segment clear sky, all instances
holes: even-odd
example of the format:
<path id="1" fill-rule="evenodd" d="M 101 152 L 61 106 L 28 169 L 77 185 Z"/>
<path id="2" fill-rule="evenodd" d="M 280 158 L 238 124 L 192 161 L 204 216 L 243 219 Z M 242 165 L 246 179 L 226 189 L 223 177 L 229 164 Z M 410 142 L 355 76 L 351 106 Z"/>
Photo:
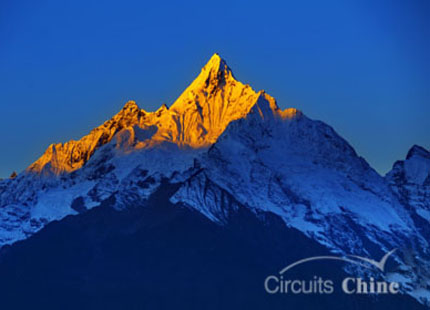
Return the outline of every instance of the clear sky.
<path id="1" fill-rule="evenodd" d="M 263 89 L 276 98 L 281 107 L 296 107 L 312 118 L 325 121 L 352 144 L 359 154 L 381 173 L 385 173 L 397 159 L 402 159 L 414 143 L 430 149 L 430 0 L 388 1 L 261 1 L 91 1 L 87 0 L 61 1 L 56 0 L 24 1 L 1 0 L 0 5 L 0 177 L 8 177 L 13 170 L 21 171 L 40 156 L 49 144 L 77 139 L 115 114 L 130 98 L 147 110 L 154 110 L 162 103 L 170 104 L 194 78 L 213 53 L 217 52 L 226 60 L 238 79 L 251 85 L 255 90 Z"/>

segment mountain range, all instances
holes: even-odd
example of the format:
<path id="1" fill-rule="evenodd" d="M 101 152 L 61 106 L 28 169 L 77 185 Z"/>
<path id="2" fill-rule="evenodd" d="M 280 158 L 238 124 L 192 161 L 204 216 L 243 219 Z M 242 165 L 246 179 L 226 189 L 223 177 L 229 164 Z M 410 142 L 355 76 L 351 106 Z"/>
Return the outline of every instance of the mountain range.
<path id="1" fill-rule="evenodd" d="M 173 295 L 172 300 L 183 302 L 190 308 L 200 308 L 204 301 L 221 298 L 212 308 L 239 307 L 244 304 L 264 305 L 270 296 L 263 295 L 260 270 L 278 271 L 291 259 L 307 254 L 355 255 L 378 259 L 394 248 L 393 267 L 384 274 L 372 276 L 401 283 L 402 292 L 393 303 L 412 309 L 430 307 L 430 152 L 419 146 L 412 146 L 405 160 L 397 161 L 387 176 L 381 176 L 331 127 L 323 122 L 311 119 L 295 108 L 280 109 L 275 99 L 263 91 L 254 91 L 250 86 L 237 81 L 228 65 L 215 53 L 197 77 L 169 108 L 164 104 L 155 112 L 147 112 L 131 100 L 113 117 L 79 140 L 50 145 L 42 156 L 16 177 L 0 181 L 0 275 L 0 290 L 8 293 L 12 305 L 23 292 L 32 292 L 33 301 L 46 302 L 36 280 L 45 276 L 34 271 L 42 268 L 50 276 L 43 287 L 58 291 L 58 297 L 70 290 L 81 301 L 93 296 L 92 306 L 120 291 L 129 302 L 141 294 L 156 308 L 162 293 L 155 289 L 164 287 L 147 267 L 157 268 L 157 260 L 177 277 L 182 276 L 191 287 Z M 243 290 L 234 298 L 231 291 L 238 287 L 237 279 L 232 279 L 224 292 L 225 278 L 233 277 L 234 269 L 244 280 L 258 283 L 248 289 L 254 296 L 246 300 Z M 350 304 L 375 309 L 382 304 L 389 307 L 391 300 L 360 297 Z M 208 267 L 215 288 L 212 294 L 198 287 Z M 335 274 L 364 274 L 362 269 L 344 264 Z M 274 306 L 297 305 L 302 301 L 273 299 Z M 23 273 L 10 270 L 26 270 L 33 278 L 22 287 Z M 183 299 L 191 290 L 201 295 L 195 300 Z M 139 285 L 135 273 L 152 280 Z M 328 309 L 336 309 L 335 301 L 325 300 Z M 194 266 L 200 273 L 195 279 L 189 272 Z M 111 269 L 111 277 L 101 273 Z M 67 279 L 67 284 L 58 286 L 62 279 Z M 163 300 L 167 309 L 173 304 Z M 314 299 L 308 307 L 320 303 Z M 104 279 L 112 280 L 111 288 Z M 69 267 L 73 272 L 62 274 Z M 180 268 L 172 261 L 181 262 Z M 127 288 L 124 283 L 135 283 Z"/>

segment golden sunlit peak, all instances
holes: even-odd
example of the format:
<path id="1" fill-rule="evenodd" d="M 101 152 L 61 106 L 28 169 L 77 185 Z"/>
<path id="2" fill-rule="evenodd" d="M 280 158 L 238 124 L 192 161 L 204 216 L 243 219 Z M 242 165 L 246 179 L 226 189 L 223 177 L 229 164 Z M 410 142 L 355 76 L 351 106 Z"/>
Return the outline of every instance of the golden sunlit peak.
<path id="1" fill-rule="evenodd" d="M 210 59 L 209 59 L 208 63 L 217 64 L 221 64 L 221 63 L 225 65 L 226 65 L 226 61 L 222 58 L 221 57 L 218 53 L 214 53 Z"/>
<path id="2" fill-rule="evenodd" d="M 215 53 L 209 60 L 205 66 L 203 67 L 202 72 L 217 72 L 231 73 L 231 70 L 227 65 L 226 61 L 220 57 L 218 53 Z"/>
<path id="3" fill-rule="evenodd" d="M 295 118 L 302 114 L 294 109 L 287 109 L 283 111 L 277 106 L 276 100 L 264 91 L 255 92 L 250 86 L 235 79 L 231 70 L 216 52 L 209 60 L 195 79 L 170 107 L 164 104 L 154 112 L 146 112 L 142 109 L 132 100 L 128 101 L 120 111 L 110 119 L 79 140 L 56 144 L 47 149 L 43 155 L 26 170 L 41 174 L 47 173 L 57 175 L 74 171 L 81 168 L 90 158 L 99 147 L 115 139 L 117 147 L 128 151 L 135 149 L 149 148 L 157 145 L 163 141 L 193 148 L 204 148 L 213 145 L 231 122 L 246 117 L 251 111 L 258 111 L 263 118 L 273 119 L 272 115 L 282 120 Z"/>
<path id="4" fill-rule="evenodd" d="M 123 109 L 139 109 L 139 107 L 136 103 L 135 101 L 131 100 L 130 100 L 124 105 Z"/>
<path id="5" fill-rule="evenodd" d="M 214 53 L 211 57 L 208 62 L 208 64 L 211 63 L 213 64 L 218 63 L 225 62 L 220 56 L 218 53 Z"/>

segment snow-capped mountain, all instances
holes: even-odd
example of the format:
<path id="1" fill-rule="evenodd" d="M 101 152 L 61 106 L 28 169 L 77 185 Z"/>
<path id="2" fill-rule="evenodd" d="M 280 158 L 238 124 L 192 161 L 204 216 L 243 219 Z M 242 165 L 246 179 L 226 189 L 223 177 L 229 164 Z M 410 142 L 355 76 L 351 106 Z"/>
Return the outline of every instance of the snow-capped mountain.
<path id="1" fill-rule="evenodd" d="M 173 202 L 182 203 L 201 212 L 213 221 L 222 223 L 228 221 L 228 215 L 232 208 L 225 199 L 227 193 L 233 196 L 235 200 L 257 213 L 269 211 L 282 218 L 287 226 L 296 228 L 333 251 L 344 255 L 353 254 L 368 257 L 381 257 L 392 249 L 398 249 L 400 255 L 396 259 L 403 267 L 386 275 L 388 279 L 397 279 L 409 293 L 424 303 L 428 302 L 429 277 L 430 273 L 428 236 L 428 223 L 418 222 L 403 200 L 392 191 L 386 181 L 370 167 L 364 159 L 358 156 L 351 146 L 330 127 L 322 122 L 311 120 L 299 112 L 289 118 L 278 118 L 269 101 L 261 99 L 245 118 L 232 122 L 208 152 L 202 155 L 198 172 L 183 185 L 172 197 Z M 419 200 L 428 204 L 429 197 L 421 195 Z"/>
<path id="2" fill-rule="evenodd" d="M 429 227 L 430 199 L 430 153 L 419 147 L 412 148 L 405 161 L 396 163 L 391 171 L 384 179 L 341 137 L 329 126 L 322 122 L 309 119 L 301 112 L 293 108 L 281 110 L 274 99 L 263 91 L 255 92 L 252 88 L 237 81 L 225 61 L 215 54 L 203 68 L 200 74 L 169 108 L 164 105 L 154 112 L 143 111 L 132 100 L 115 116 L 80 140 L 51 145 L 41 157 L 26 170 L 13 179 L 0 181 L 0 246 L 26 239 L 52 221 L 60 220 L 69 215 L 78 215 L 94 207 L 110 206 L 117 210 L 145 204 L 166 182 L 176 189 L 167 197 L 173 205 L 196 211 L 218 225 L 226 225 L 241 206 L 254 214 L 271 213 L 281 219 L 288 228 L 295 228 L 334 253 L 378 257 L 395 248 L 399 249 L 394 258 L 400 267 L 386 275 L 387 279 L 395 279 L 403 284 L 403 290 L 424 304 L 430 301 Z"/>
<path id="3" fill-rule="evenodd" d="M 296 109 L 280 110 L 276 105 L 275 100 L 263 92 L 254 92 L 250 86 L 236 81 L 231 70 L 216 53 L 203 68 L 198 76 L 170 108 L 164 105 L 154 112 L 147 112 L 139 108 L 134 101 L 128 101 L 120 112 L 79 140 L 50 145 L 43 155 L 15 179 L 7 180 L 2 183 L 3 190 L 0 194 L 0 205 L 3 209 L 0 225 L 0 244 L 7 244 L 25 238 L 40 229 L 47 223 L 98 205 L 116 191 L 126 192 L 134 189 L 133 195 L 141 199 L 147 198 L 158 184 L 155 180 L 164 177 L 171 177 L 173 173 L 183 172 L 193 166 L 196 157 L 216 141 L 218 137 L 232 121 L 245 117 L 254 106 L 263 98 L 270 100 L 273 109 L 282 119 L 295 115 Z M 136 181 L 138 177 L 143 178 L 144 184 Z"/>
<path id="4" fill-rule="evenodd" d="M 66 172 L 72 172 L 82 167 L 92 156 L 98 148 L 108 143 L 115 137 L 117 147 L 125 151 L 132 149 L 146 149 L 167 141 L 180 147 L 202 148 L 213 144 L 231 121 L 244 117 L 255 103 L 260 95 L 249 86 L 236 81 L 231 70 L 216 53 L 203 68 L 200 74 L 173 104 L 170 109 L 166 105 L 162 105 L 156 112 L 148 112 L 139 108 L 134 101 L 129 101 L 119 113 L 109 120 L 78 141 L 70 141 L 64 144 L 60 143 L 50 145 L 44 154 L 26 170 L 39 174 L 53 173 L 57 175 Z"/>

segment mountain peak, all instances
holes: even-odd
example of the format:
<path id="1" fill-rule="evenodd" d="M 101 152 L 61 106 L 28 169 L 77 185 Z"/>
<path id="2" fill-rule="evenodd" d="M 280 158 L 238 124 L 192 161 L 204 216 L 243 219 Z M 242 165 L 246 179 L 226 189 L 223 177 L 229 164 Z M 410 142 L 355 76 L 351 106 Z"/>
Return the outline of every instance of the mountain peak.
<path id="1" fill-rule="evenodd" d="M 193 94 L 201 91 L 205 91 L 206 93 L 210 94 L 214 92 L 218 89 L 223 88 L 226 84 L 238 82 L 235 79 L 231 69 L 228 66 L 225 60 L 220 57 L 216 52 L 203 67 L 200 73 L 172 106 L 174 108 L 180 100 L 190 96 L 189 94 L 192 93 Z"/>
<path id="2" fill-rule="evenodd" d="M 406 159 L 410 159 L 412 157 L 417 156 L 430 159 L 430 152 L 428 151 L 424 148 L 418 145 L 413 145 L 407 154 Z"/>
<path id="3" fill-rule="evenodd" d="M 206 102 L 210 96 L 213 100 L 217 94 L 224 93 L 224 88 L 234 88 L 238 91 L 239 89 L 246 88 L 250 90 L 254 96 L 256 93 L 252 89 L 252 88 L 237 81 L 234 77 L 232 71 L 228 66 L 225 60 L 220 57 L 216 52 L 203 67 L 200 73 L 171 106 L 172 111 L 180 112 L 188 108 L 190 103 L 200 103 L 199 105 L 202 106 L 201 101 L 198 97 L 204 97 Z"/>
<path id="4" fill-rule="evenodd" d="M 132 100 L 128 100 L 130 101 L 127 101 L 122 109 L 122 110 L 131 109 L 139 109 L 139 107 L 136 103 L 136 102 Z"/>
<path id="5" fill-rule="evenodd" d="M 129 100 L 118 113 L 102 125 L 94 129 L 86 136 L 77 141 L 56 144 L 50 148 L 34 163 L 26 170 L 40 174 L 45 172 L 56 175 L 80 169 L 92 156 L 97 149 L 119 135 L 119 141 L 127 141 L 118 145 L 126 145 L 132 149 L 139 149 L 152 147 L 164 142 L 173 143 L 180 147 L 203 148 L 213 145 L 231 122 L 245 117 L 251 112 L 256 112 L 269 120 L 276 116 L 283 119 L 295 117 L 299 112 L 294 109 L 281 111 L 277 105 L 275 99 L 263 91 L 255 92 L 251 87 L 236 80 L 226 62 L 216 52 L 204 66 L 196 78 L 177 99 L 170 108 L 164 104 L 154 112 L 147 112 L 139 108 L 135 101 Z"/>
<path id="6" fill-rule="evenodd" d="M 221 87 L 228 82 L 236 81 L 233 75 L 232 71 L 228 66 L 225 60 L 220 57 L 216 52 L 209 60 L 206 64 L 202 69 L 199 75 L 192 84 L 195 87 L 200 88 L 202 87 L 210 89 Z"/>
<path id="7" fill-rule="evenodd" d="M 220 57 L 219 54 L 215 53 L 209 60 L 205 66 L 203 67 L 202 71 L 206 71 L 223 72 L 227 72 L 231 73 L 231 69 L 228 66 L 225 60 Z"/>
<path id="8" fill-rule="evenodd" d="M 393 184 L 397 184 L 394 186 L 399 186 L 403 183 L 414 184 L 420 186 L 426 184 L 430 178 L 430 152 L 424 148 L 415 144 L 407 153 L 406 160 L 400 161 L 396 161 L 393 166 L 392 170 L 387 173 L 386 178 Z"/>

